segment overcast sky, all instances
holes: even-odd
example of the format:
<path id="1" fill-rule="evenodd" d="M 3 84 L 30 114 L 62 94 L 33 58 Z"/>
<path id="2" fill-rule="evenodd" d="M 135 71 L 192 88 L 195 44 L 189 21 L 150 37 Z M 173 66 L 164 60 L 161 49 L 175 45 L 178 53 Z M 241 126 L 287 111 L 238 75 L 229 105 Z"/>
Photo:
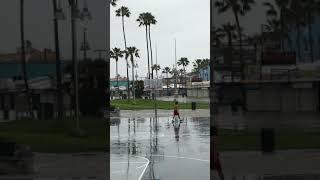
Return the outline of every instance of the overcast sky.
<path id="1" fill-rule="evenodd" d="M 111 48 L 116 47 L 124 48 L 124 42 L 123 38 L 121 18 L 115 16 L 114 11 L 121 6 L 125 6 L 129 8 L 131 12 L 131 17 L 125 19 L 126 34 L 128 46 L 136 46 L 140 51 L 140 59 L 138 59 L 138 63 L 139 67 L 138 71 L 138 75 L 144 77 L 147 73 L 147 56 L 146 47 L 145 30 L 143 27 L 139 27 L 136 21 L 140 13 L 147 12 L 151 12 L 155 17 L 158 22 L 156 25 L 151 27 L 151 34 L 154 62 L 156 58 L 155 48 L 157 44 L 158 58 L 158 63 L 163 67 L 167 66 L 172 67 L 175 61 L 174 44 L 174 37 L 177 41 L 177 58 L 186 57 L 191 61 L 197 58 L 209 58 L 210 54 L 210 0 L 126 0 L 120 0 L 118 6 L 111 9 Z M 121 75 L 125 75 L 125 64 L 124 60 L 120 60 L 120 69 Z M 112 77 L 116 74 L 112 71 Z M 191 69 L 192 65 L 188 67 Z"/>
<path id="2" fill-rule="evenodd" d="M 125 23 L 128 46 L 134 46 L 140 49 L 140 54 L 138 74 L 140 78 L 146 76 L 147 70 L 147 60 L 145 36 L 144 28 L 139 28 L 136 20 L 140 13 L 145 12 L 151 12 L 159 23 L 152 27 L 152 37 L 154 61 L 156 58 L 156 53 L 155 48 L 157 44 L 158 56 L 158 63 L 163 67 L 168 66 L 172 67 L 175 58 L 174 53 L 174 38 L 177 39 L 177 58 L 186 57 L 191 61 L 197 58 L 209 58 L 210 46 L 210 0 L 119 0 L 118 7 L 111 7 L 110 13 L 111 17 L 111 35 L 110 48 L 117 47 L 124 48 L 122 32 L 121 18 L 115 16 L 115 10 L 122 6 L 127 6 L 131 12 L 131 17 L 125 19 Z M 25 0 L 25 39 L 30 40 L 35 48 L 41 49 L 46 48 L 54 49 L 52 0 Z M 20 45 L 19 22 L 19 0 L 0 0 L 0 20 L 1 24 L 0 35 L 0 53 L 16 52 L 16 48 Z M 89 0 L 88 3 L 93 19 L 89 24 L 88 36 L 91 49 L 101 49 L 106 47 L 105 35 L 106 30 L 105 21 L 105 0 Z M 63 9 L 68 19 L 59 23 L 60 42 L 62 55 L 62 59 L 70 59 L 71 53 L 70 20 L 70 11 L 65 0 L 63 0 Z M 241 24 L 250 32 L 259 32 L 261 23 L 265 22 L 265 18 L 263 18 L 265 11 L 261 8 L 256 8 L 244 18 L 241 19 Z M 213 21 L 215 25 L 221 24 L 227 20 L 233 20 L 233 16 L 229 14 L 217 15 L 213 13 L 214 16 Z M 121 76 L 125 76 L 125 64 L 124 60 L 120 60 L 119 67 Z M 82 40 L 82 29 L 80 24 L 78 24 L 78 45 Z M 111 77 L 115 77 L 115 64 L 113 60 L 111 67 Z M 83 0 L 79 0 L 79 5 L 82 9 Z M 96 58 L 96 55 L 91 51 L 89 55 Z M 257 7 L 261 7 L 261 1 L 257 1 Z M 79 59 L 82 59 L 82 55 L 79 51 Z M 189 70 L 193 67 L 190 64 Z"/>

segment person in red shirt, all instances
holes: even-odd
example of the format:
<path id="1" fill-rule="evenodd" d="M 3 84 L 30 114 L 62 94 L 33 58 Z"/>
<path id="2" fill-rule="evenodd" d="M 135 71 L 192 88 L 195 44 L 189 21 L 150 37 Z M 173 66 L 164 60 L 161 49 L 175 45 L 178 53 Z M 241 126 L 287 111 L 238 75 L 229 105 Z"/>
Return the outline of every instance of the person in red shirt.
<path id="1" fill-rule="evenodd" d="M 223 173 L 221 164 L 218 150 L 218 131 L 216 127 L 214 126 L 212 130 L 213 130 L 213 160 L 213 170 L 217 172 L 219 176 L 220 180 L 224 180 L 224 175 Z"/>
<path id="2" fill-rule="evenodd" d="M 175 118 L 175 116 L 178 116 L 179 120 L 180 118 L 179 110 L 178 101 L 176 101 L 174 107 L 174 113 L 173 118 Z"/>

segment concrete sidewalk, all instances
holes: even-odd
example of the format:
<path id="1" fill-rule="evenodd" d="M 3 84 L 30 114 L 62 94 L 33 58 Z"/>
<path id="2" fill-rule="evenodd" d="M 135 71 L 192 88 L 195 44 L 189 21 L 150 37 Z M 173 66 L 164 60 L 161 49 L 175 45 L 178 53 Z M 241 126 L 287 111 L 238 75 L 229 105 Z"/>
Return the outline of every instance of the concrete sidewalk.
<path id="1" fill-rule="evenodd" d="M 258 175 L 277 175 L 275 176 L 294 174 L 320 174 L 320 150 L 319 149 L 315 150 L 294 150 L 278 151 L 273 154 L 263 154 L 257 151 L 245 152 L 238 151 L 230 152 L 221 152 L 221 161 L 224 173 L 229 176 L 232 175 L 247 175 L 251 174 Z"/>
<path id="2" fill-rule="evenodd" d="M 108 166 L 109 168 L 109 162 L 106 161 L 106 157 L 105 153 L 69 154 L 51 154 L 35 153 L 35 159 L 34 164 L 36 173 L 32 175 L 0 175 L 0 179 L 20 179 L 24 178 L 35 179 L 57 179 L 57 180 L 77 178 L 84 179 L 105 179 Z"/>

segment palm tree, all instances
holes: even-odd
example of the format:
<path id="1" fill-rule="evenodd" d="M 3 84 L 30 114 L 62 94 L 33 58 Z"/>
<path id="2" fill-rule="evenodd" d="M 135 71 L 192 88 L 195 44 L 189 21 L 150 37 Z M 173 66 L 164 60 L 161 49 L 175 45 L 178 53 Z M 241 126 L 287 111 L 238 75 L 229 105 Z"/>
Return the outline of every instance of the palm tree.
<path id="1" fill-rule="evenodd" d="M 139 27 L 144 26 L 145 26 L 146 38 L 147 47 L 147 51 L 148 67 L 148 78 L 151 79 L 150 76 L 151 75 L 150 72 L 150 66 L 149 51 L 148 35 L 148 17 L 147 13 L 141 13 L 138 18 L 137 21 L 139 23 Z"/>
<path id="2" fill-rule="evenodd" d="M 201 67 L 202 59 L 196 59 L 193 63 L 193 69 L 194 67 L 193 71 L 197 73 L 200 73 Z"/>
<path id="3" fill-rule="evenodd" d="M 55 44 L 56 62 L 56 73 L 57 95 L 58 113 L 58 117 L 61 121 L 63 117 L 63 100 L 62 85 L 62 81 L 61 62 L 60 55 L 59 32 L 58 19 L 57 15 L 58 11 L 61 11 L 60 7 L 58 7 L 57 0 L 52 0 L 53 4 L 54 20 L 54 34 Z"/>
<path id="4" fill-rule="evenodd" d="M 166 79 L 167 89 L 167 93 L 168 95 L 168 90 L 169 86 L 168 81 L 168 74 L 172 73 L 171 72 L 171 71 L 170 67 L 165 67 L 162 72 L 163 73 L 167 74 L 166 75 Z"/>
<path id="5" fill-rule="evenodd" d="M 233 25 L 228 22 L 228 23 L 222 25 L 222 27 L 218 28 L 217 31 L 220 32 L 219 36 L 223 38 L 225 37 L 227 38 L 228 46 L 230 49 L 232 46 L 232 40 L 237 38 L 236 31 L 236 27 L 237 29 L 236 25 Z"/>
<path id="6" fill-rule="evenodd" d="M 151 68 L 154 72 L 155 70 L 157 75 L 158 73 L 158 72 L 161 68 L 159 64 L 154 64 Z"/>
<path id="7" fill-rule="evenodd" d="M 274 4 L 278 7 L 280 15 L 279 19 L 280 29 L 280 34 L 284 35 L 285 33 L 285 27 L 286 29 L 285 20 L 286 14 L 287 14 L 289 10 L 289 6 L 290 0 L 274 0 Z M 269 17 L 272 19 L 277 19 L 278 17 L 278 13 L 275 8 L 273 4 L 269 2 L 264 2 L 263 5 L 268 7 L 269 8 L 266 13 L 268 17 Z M 281 50 L 284 51 L 284 42 L 282 37 L 280 40 Z"/>
<path id="8" fill-rule="evenodd" d="M 187 84 L 186 72 L 186 68 L 189 64 L 191 62 L 187 59 L 189 58 L 183 57 L 182 58 L 178 60 L 177 65 L 179 66 L 183 66 L 183 69 L 185 77 L 184 76 L 185 88 Z"/>
<path id="9" fill-rule="evenodd" d="M 126 51 L 125 52 L 126 56 L 126 60 L 129 56 L 130 58 L 130 59 L 132 66 L 132 78 L 133 98 L 135 101 L 135 92 L 134 77 L 134 68 L 135 66 L 134 61 L 134 57 L 140 58 L 138 57 L 140 57 L 139 54 L 139 49 L 135 48 L 137 47 L 131 46 L 133 47 L 127 47 Z"/>
<path id="10" fill-rule="evenodd" d="M 117 4 L 118 0 L 110 0 L 110 4 L 115 7 Z"/>
<path id="11" fill-rule="evenodd" d="M 152 23 L 154 25 L 158 22 L 155 19 L 155 18 L 151 13 L 147 12 L 146 14 L 147 18 L 148 30 L 149 39 L 150 49 L 150 53 L 151 65 L 153 65 L 153 61 L 152 46 L 151 36 L 151 32 L 150 28 Z M 152 79 L 154 78 L 153 69 L 151 72 L 151 77 Z"/>
<path id="12" fill-rule="evenodd" d="M 120 8 L 116 10 L 116 15 L 117 17 L 121 17 L 122 19 L 122 27 L 124 39 L 125 49 L 126 51 L 127 47 L 125 32 L 124 21 L 124 17 L 130 17 L 131 12 L 129 10 L 127 7 L 121 6 Z M 127 59 L 126 58 L 127 68 L 127 85 L 128 99 L 130 99 L 129 82 L 129 64 Z"/>
<path id="13" fill-rule="evenodd" d="M 211 41 L 213 44 L 213 46 L 218 47 L 220 47 L 221 43 L 222 43 L 221 40 L 224 36 L 222 35 L 224 34 L 221 34 L 220 30 L 213 26 L 210 31 L 211 31 L 210 34 Z"/>
<path id="14" fill-rule="evenodd" d="M 118 95 L 120 96 L 119 82 L 118 69 L 118 62 L 119 58 L 122 58 L 123 56 L 123 50 L 122 52 L 120 48 L 115 48 L 117 47 L 113 48 L 110 52 L 110 58 L 111 58 L 115 59 L 116 63 L 116 73 L 117 83 Z"/>
<path id="15" fill-rule="evenodd" d="M 27 73 L 26 60 L 25 44 L 24 31 L 24 0 L 20 0 L 20 29 L 21 47 L 21 53 L 20 51 L 22 67 L 23 77 L 25 87 L 25 91 L 27 102 L 28 110 L 31 116 L 31 106 L 29 94 L 29 89 Z"/>
<path id="16" fill-rule="evenodd" d="M 240 51 L 240 62 L 242 62 L 242 36 L 240 23 L 239 16 L 243 16 L 247 14 L 251 9 L 251 5 L 255 3 L 255 1 L 253 0 L 217 0 L 215 3 L 215 5 L 218 9 L 218 13 L 224 13 L 228 11 L 229 10 L 231 10 L 234 16 L 236 23 L 238 32 L 240 47 L 239 45 Z M 244 74 L 242 73 L 242 79 L 244 79 Z M 243 73 L 243 63 L 241 63 L 242 65 L 242 71 Z"/>

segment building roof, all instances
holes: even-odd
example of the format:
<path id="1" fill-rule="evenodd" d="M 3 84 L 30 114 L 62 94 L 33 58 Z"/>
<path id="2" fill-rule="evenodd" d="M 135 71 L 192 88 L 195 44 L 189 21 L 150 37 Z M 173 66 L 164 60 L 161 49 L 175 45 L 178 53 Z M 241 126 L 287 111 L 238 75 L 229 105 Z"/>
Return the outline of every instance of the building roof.
<path id="1" fill-rule="evenodd" d="M 56 53 L 49 49 L 45 49 L 42 51 L 36 49 L 32 49 L 31 52 L 31 53 L 26 52 L 26 58 L 27 62 L 38 63 L 51 63 L 55 62 L 56 58 Z M 19 49 L 17 53 L 6 53 L 0 54 L 0 63 L 21 63 L 21 55 L 19 51 Z"/>

